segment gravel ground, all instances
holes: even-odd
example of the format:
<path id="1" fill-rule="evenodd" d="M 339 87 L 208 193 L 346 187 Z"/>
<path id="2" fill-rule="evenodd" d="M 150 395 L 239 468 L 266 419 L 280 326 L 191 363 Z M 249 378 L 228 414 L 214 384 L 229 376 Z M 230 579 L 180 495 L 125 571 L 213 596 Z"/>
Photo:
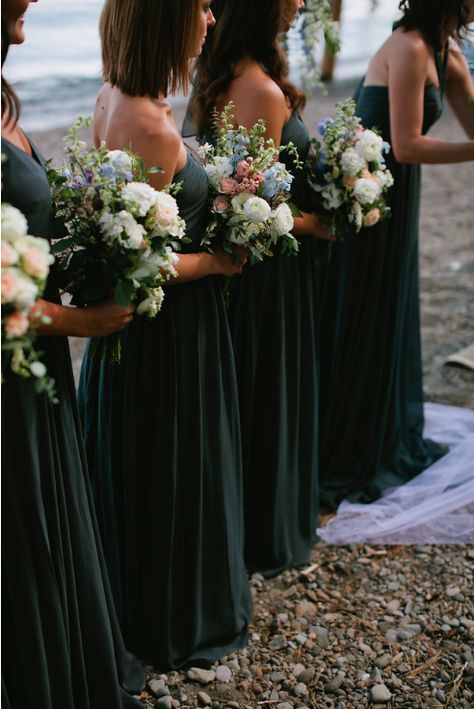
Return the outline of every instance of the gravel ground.
<path id="1" fill-rule="evenodd" d="M 207 671 L 173 672 L 162 676 L 149 667 L 147 690 L 141 695 L 145 707 L 161 709 L 209 706 L 213 709 L 242 709 L 260 707 L 291 709 L 295 707 L 347 709 L 394 707 L 409 709 L 440 707 L 463 709 L 474 707 L 474 620 L 473 616 L 474 550 L 461 546 L 371 546 L 333 547 L 320 544 L 313 551 L 313 568 L 285 573 L 270 582 L 256 576 L 251 580 L 255 603 L 255 616 L 248 647 Z M 474 221 L 473 200 L 474 168 L 472 164 L 424 166 L 420 240 L 423 355 L 425 396 L 427 400 L 474 408 L 474 372 L 443 366 L 444 357 L 474 342 Z M 333 110 L 334 103 L 352 93 L 353 84 L 337 83 L 327 96 L 319 96 L 308 104 L 305 115 L 309 127 Z M 31 135 L 47 156 L 59 157 L 63 129 Z M 433 137 L 463 140 L 462 133 L 449 109 L 432 132 Z M 73 339 L 71 343 L 76 374 L 79 370 L 83 343 Z M 178 123 L 182 118 L 182 111 L 177 112 Z"/>
<path id="2" fill-rule="evenodd" d="M 474 550 L 461 546 L 384 546 L 329 547 L 322 545 L 313 550 L 313 564 L 304 570 L 286 572 L 269 582 L 256 575 L 251 579 L 255 611 L 249 647 L 224 659 L 210 670 L 193 669 L 161 675 L 148 668 L 148 686 L 142 697 L 145 707 L 161 709 L 208 706 L 212 709 L 269 707 L 279 709 L 292 709 L 297 707 L 343 709 L 369 707 L 398 707 L 406 709 L 424 709 L 430 707 L 449 707 L 467 709 L 474 706 L 474 628 L 473 609 L 474 587 Z"/>

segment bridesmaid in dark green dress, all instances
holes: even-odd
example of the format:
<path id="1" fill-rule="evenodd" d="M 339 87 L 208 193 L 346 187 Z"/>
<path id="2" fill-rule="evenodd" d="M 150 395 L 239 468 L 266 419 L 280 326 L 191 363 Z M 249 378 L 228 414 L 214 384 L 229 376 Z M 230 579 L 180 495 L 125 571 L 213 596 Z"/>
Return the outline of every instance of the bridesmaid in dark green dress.
<path id="1" fill-rule="evenodd" d="M 323 312 L 321 379 L 321 494 L 323 507 L 333 510 L 343 498 L 367 502 L 377 497 L 387 487 L 404 483 L 437 460 L 446 450 L 423 436 L 423 407 L 418 274 L 418 231 L 420 188 L 420 163 L 437 163 L 473 160 L 474 132 L 473 86 L 464 57 L 450 36 L 474 19 L 473 3 L 451 2 L 451 15 L 446 18 L 446 3 L 429 0 L 411 0 L 400 4 L 403 16 L 390 37 L 371 61 L 367 75 L 357 95 L 357 113 L 366 127 L 377 126 L 393 149 L 386 160 L 396 182 L 389 194 L 391 218 L 351 239 L 335 244 L 328 271 Z M 425 134 L 440 116 L 445 92 L 471 141 L 457 143 L 431 139 Z"/>
<path id="2" fill-rule="evenodd" d="M 299 238 L 300 251 L 297 257 L 276 255 L 260 264 L 246 267 L 241 278 L 235 280 L 230 289 L 229 315 L 234 347 L 239 388 L 244 470 L 245 554 L 248 570 L 270 576 L 309 561 L 318 520 L 319 287 L 318 236 L 326 236 L 315 215 L 304 212 L 295 221 L 294 235 Z M 229 100 L 234 101 L 236 123 L 250 127 L 261 117 L 267 123 L 267 136 L 280 145 L 292 140 L 304 160 L 309 148 L 309 133 L 298 114 L 304 104 L 304 95 L 288 80 L 286 64 L 276 36 L 288 29 L 302 3 L 295 0 L 261 0 L 257 3 L 244 0 L 215 1 L 212 7 L 219 21 L 197 67 L 193 113 L 201 134 L 208 133 L 212 108 L 222 109 Z M 296 174 L 292 195 L 298 207 L 304 211 L 306 204 L 304 173 Z M 283 153 L 282 158 L 290 168 L 295 168 L 291 157 Z"/>
<path id="3" fill-rule="evenodd" d="M 251 612 L 251 599 L 243 559 L 242 493 L 240 435 L 234 360 L 219 275 L 230 276 L 241 271 L 226 253 L 211 255 L 198 251 L 208 216 L 208 182 L 203 168 L 185 148 L 175 126 L 171 108 L 166 99 L 171 80 L 158 63 L 153 78 L 139 70 L 159 49 L 164 67 L 172 67 L 174 81 L 187 82 L 189 58 L 200 51 L 208 26 L 214 22 L 209 2 L 157 3 L 153 23 L 137 22 L 121 27 L 120 0 L 107 0 L 101 20 L 105 83 L 98 97 L 94 121 L 95 141 L 104 140 L 111 149 L 130 145 L 150 166 L 161 165 L 165 173 L 151 175 L 151 182 L 158 190 L 171 180 L 183 183 L 177 199 L 187 226 L 188 242 L 177 265 L 178 277 L 167 289 L 162 309 L 153 321 L 139 316 L 123 334 L 121 365 L 112 365 L 86 354 L 81 374 L 80 395 L 86 443 L 105 554 L 127 643 L 142 657 L 162 670 L 190 663 L 209 663 L 245 645 Z M 172 41 L 182 27 L 188 28 L 177 61 Z M 131 0 L 138 19 L 148 0 Z M 121 66 L 118 47 L 125 47 L 126 62 Z M 142 80 L 145 93 L 137 87 Z"/>
<path id="4" fill-rule="evenodd" d="M 2 373 L 2 611 L 3 634 L 2 704 L 13 709 L 36 707 L 43 709 L 122 709 L 142 706 L 131 696 L 143 687 L 143 670 L 137 661 L 125 651 L 116 617 L 99 540 L 88 481 L 66 334 L 84 335 L 86 331 L 112 332 L 124 326 L 130 317 L 129 311 L 113 305 L 104 305 L 87 312 L 61 306 L 52 273 L 40 309 L 52 318 L 52 324 L 42 326 L 43 337 L 38 338 L 38 346 L 49 373 L 55 380 L 59 402 L 54 406 L 44 394 L 36 394 L 32 381 L 13 374 L 7 362 Z M 2 78 L 2 153 L 4 157 L 2 199 L 21 210 L 27 219 L 29 234 L 48 238 L 52 233 L 51 195 L 43 160 L 22 132 L 15 118 L 18 106 L 15 95 Z M 21 9 L 4 4 L 2 19 L 2 53 L 8 46 L 9 36 L 5 43 L 4 20 L 6 15 L 12 43 L 20 44 L 24 40 L 19 14 L 28 6 L 27 1 Z"/>

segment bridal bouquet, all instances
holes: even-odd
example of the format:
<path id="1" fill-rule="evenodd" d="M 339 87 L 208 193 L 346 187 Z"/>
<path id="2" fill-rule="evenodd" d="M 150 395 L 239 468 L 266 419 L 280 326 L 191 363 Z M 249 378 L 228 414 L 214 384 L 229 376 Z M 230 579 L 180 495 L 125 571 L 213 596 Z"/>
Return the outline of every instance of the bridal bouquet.
<path id="1" fill-rule="evenodd" d="M 3 356 L 13 372 L 25 378 L 33 377 L 35 381 L 35 388 L 38 393 L 45 392 L 52 402 L 56 402 L 54 386 L 54 380 L 48 377 L 46 367 L 41 361 L 34 345 L 36 336 L 35 328 L 28 316 L 31 308 L 43 293 L 51 264 L 54 260 L 50 253 L 49 243 L 46 239 L 34 237 L 27 234 L 27 221 L 19 210 L 9 204 L 2 204 L 1 213 L 2 238 L 1 245 L 1 293 L 2 313 L 1 320 Z M 38 323 L 46 321 L 46 317 L 38 313 Z"/>
<path id="2" fill-rule="evenodd" d="M 385 195 L 389 187 L 393 186 L 393 178 L 384 161 L 384 153 L 389 151 L 390 147 L 375 130 L 364 129 L 355 113 L 355 102 L 350 99 L 337 105 L 337 114 L 335 119 L 327 118 L 318 124 L 319 135 L 313 140 L 306 164 L 308 183 L 314 197 L 314 209 L 327 211 L 327 223 L 330 233 L 336 236 L 357 233 L 364 227 L 371 227 L 387 216 L 390 210 L 385 201 Z"/>
<path id="3" fill-rule="evenodd" d="M 160 310 L 164 296 L 162 286 L 177 274 L 174 267 L 178 259 L 176 253 L 185 234 L 185 222 L 180 216 L 175 198 L 167 192 L 154 190 L 147 182 L 147 172 L 142 159 L 128 151 L 114 150 L 109 152 L 103 143 L 99 148 L 92 148 L 78 138 L 78 128 L 85 123 L 80 118 L 71 129 L 65 140 L 65 168 L 60 170 L 50 168 L 49 175 L 57 218 L 63 223 L 66 236 L 55 244 L 54 249 L 59 261 L 59 282 L 62 289 L 73 295 L 73 303 L 80 305 L 90 304 L 106 298 L 113 292 L 117 303 L 124 307 L 136 302 L 138 313 L 154 318 Z M 115 362 L 120 362 L 120 337 L 116 334 L 94 341 L 93 351 L 101 350 L 100 354 Z"/>
<path id="4" fill-rule="evenodd" d="M 276 147 L 272 140 L 266 141 L 264 137 L 266 128 L 263 120 L 258 121 L 252 128 L 233 127 L 233 103 L 229 102 L 221 114 L 215 111 L 213 123 L 216 139 L 216 147 L 206 143 L 198 151 L 208 177 L 210 188 L 212 217 L 201 244 L 212 248 L 216 245 L 235 255 L 237 246 L 246 247 L 251 264 L 263 260 L 264 256 L 273 256 L 276 246 L 284 253 L 297 253 L 298 243 L 290 233 L 294 223 L 292 211 L 287 203 L 293 178 L 282 162 L 278 161 L 279 151 L 286 150 L 298 159 L 296 149 L 291 143 L 285 146 Z"/>

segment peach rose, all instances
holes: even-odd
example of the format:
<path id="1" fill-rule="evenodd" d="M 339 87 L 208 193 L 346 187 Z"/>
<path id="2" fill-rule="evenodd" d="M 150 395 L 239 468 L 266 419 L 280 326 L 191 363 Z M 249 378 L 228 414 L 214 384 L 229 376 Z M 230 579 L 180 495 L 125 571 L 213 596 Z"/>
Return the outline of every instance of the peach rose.
<path id="1" fill-rule="evenodd" d="M 6 241 L 2 240 L 1 245 L 1 266 L 6 267 L 12 265 L 16 263 L 18 259 L 18 254 L 16 250 Z"/>
<path id="2" fill-rule="evenodd" d="M 222 213 L 226 211 L 229 205 L 228 199 L 223 196 L 219 196 L 214 199 L 213 203 L 213 207 L 214 211 L 218 213 Z"/>
<path id="3" fill-rule="evenodd" d="M 343 177 L 343 179 L 344 185 L 349 188 L 352 189 L 354 188 L 356 181 L 357 178 L 354 176 L 349 176 L 347 175 Z"/>
<path id="4" fill-rule="evenodd" d="M 2 272 L 1 277 L 1 303 L 9 303 L 13 301 L 17 293 L 18 289 L 18 283 L 15 277 L 12 272 Z"/>
<path id="5" fill-rule="evenodd" d="M 230 177 L 225 177 L 220 180 L 219 185 L 219 191 L 224 194 L 231 194 L 235 192 L 238 183 L 234 179 Z"/>
<path id="6" fill-rule="evenodd" d="M 48 274 L 49 266 L 49 261 L 47 255 L 36 249 L 30 248 L 25 251 L 22 256 L 23 266 L 26 273 L 34 278 L 45 279 Z"/>
<path id="7" fill-rule="evenodd" d="M 29 325 L 29 321 L 25 314 L 19 312 L 15 312 L 5 318 L 4 324 L 6 336 L 8 339 L 12 339 L 23 336 L 27 332 Z"/>
<path id="8" fill-rule="evenodd" d="M 363 225 L 366 227 L 371 227 L 375 225 L 380 219 L 380 211 L 378 208 L 374 208 L 369 212 L 367 214 L 364 218 L 363 221 Z"/>

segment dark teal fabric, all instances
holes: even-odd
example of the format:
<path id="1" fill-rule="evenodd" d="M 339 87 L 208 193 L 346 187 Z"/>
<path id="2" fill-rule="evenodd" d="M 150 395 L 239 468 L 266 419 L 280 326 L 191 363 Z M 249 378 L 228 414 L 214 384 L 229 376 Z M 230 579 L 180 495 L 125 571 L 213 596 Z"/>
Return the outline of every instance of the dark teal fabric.
<path id="1" fill-rule="evenodd" d="M 209 277 L 193 282 L 167 287 L 163 308 L 154 320 L 138 316 L 122 336 L 122 363 L 117 366 L 93 359 L 86 353 L 81 375 L 80 394 L 85 437 L 102 537 L 115 596 L 127 642 L 142 657 L 160 669 L 175 668 L 189 662 L 212 661 L 245 645 L 251 613 L 251 599 L 243 559 L 242 481 L 239 425 L 234 362 L 220 279 Z M 191 241 L 186 250 L 198 250 L 208 212 L 208 183 L 204 170 L 190 153 L 184 170 L 174 178 L 184 185 L 177 198 Z"/>
<path id="2" fill-rule="evenodd" d="M 129 693 L 140 691 L 144 681 L 143 670 L 137 661 L 125 652 L 115 614 L 98 535 L 88 480 L 67 340 L 63 337 L 42 337 L 37 343 L 49 372 L 55 378 L 59 403 L 52 406 L 44 395 L 36 395 L 31 380 L 23 380 L 5 368 L 2 389 L 2 547 L 3 697 L 7 695 L 11 709 L 101 709 L 106 706 L 117 709 L 142 706 Z M 7 141 L 2 140 L 2 152 L 8 158 L 4 164 L 2 199 L 21 209 L 28 221 L 29 233 L 47 238 L 52 235 L 50 190 L 42 161 L 36 152 L 34 159 Z M 50 278 L 46 297 L 57 301 L 58 295 Z"/>
<path id="3" fill-rule="evenodd" d="M 386 160 L 396 182 L 387 197 L 392 210 L 391 217 L 372 228 L 363 230 L 357 236 L 335 244 L 327 270 L 323 310 L 321 368 L 321 449 L 320 472 L 322 506 L 333 510 L 343 498 L 365 502 L 376 499 L 386 487 L 404 483 L 430 465 L 446 450 L 423 437 L 423 403 L 419 307 L 418 246 L 420 187 L 420 166 L 415 164 L 399 164 L 391 152 Z M 385 140 L 390 141 L 389 93 L 386 86 L 361 86 L 357 96 L 356 112 L 365 127 L 379 127 Z M 437 56 L 440 86 L 427 86 L 424 96 L 423 134 L 427 132 L 441 114 L 446 68 Z"/>
<path id="4" fill-rule="evenodd" d="M 270 576 L 309 561 L 318 520 L 318 428 L 319 269 L 317 240 L 306 234 L 300 238 L 300 253 L 296 256 L 276 255 L 257 265 L 245 267 L 242 277 L 233 279 L 230 290 L 229 315 L 235 354 L 240 400 L 244 472 L 245 554 L 248 570 Z M 294 113 L 283 131 L 282 144 L 293 140 L 303 160 L 309 148 L 309 133 L 301 119 Z M 294 192 L 294 200 L 300 208 L 306 207 L 305 180 L 303 174 L 297 176 Z M 294 160 L 283 152 L 282 158 L 292 170 Z"/>

